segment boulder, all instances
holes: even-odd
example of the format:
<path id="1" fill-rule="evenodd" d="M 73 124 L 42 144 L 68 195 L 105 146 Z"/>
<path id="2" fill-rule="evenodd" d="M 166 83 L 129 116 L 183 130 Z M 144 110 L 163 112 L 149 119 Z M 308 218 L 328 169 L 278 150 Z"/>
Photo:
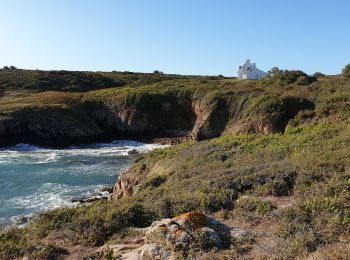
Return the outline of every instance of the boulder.
<path id="1" fill-rule="evenodd" d="M 197 212 L 189 212 L 171 219 L 169 218 L 153 222 L 151 226 L 147 228 L 138 229 L 136 230 L 144 235 L 144 236 L 125 243 L 126 244 L 106 245 L 97 251 L 103 255 L 112 253 L 117 259 L 133 259 L 141 260 L 156 259 L 169 260 L 181 258 L 196 259 L 210 251 L 215 251 L 226 248 L 233 242 L 239 242 L 249 237 L 249 232 L 238 228 L 232 228 L 218 221 L 210 216 Z"/>
<path id="2" fill-rule="evenodd" d="M 225 247 L 226 241 L 230 234 L 230 228 L 214 219 L 211 217 L 199 212 L 190 212 L 171 219 L 164 219 L 160 221 L 154 222 L 146 233 L 145 239 L 147 243 L 155 243 L 162 244 L 171 249 L 177 251 L 182 251 L 185 253 L 193 249 L 197 249 L 207 251 L 213 249 L 219 249 Z"/>

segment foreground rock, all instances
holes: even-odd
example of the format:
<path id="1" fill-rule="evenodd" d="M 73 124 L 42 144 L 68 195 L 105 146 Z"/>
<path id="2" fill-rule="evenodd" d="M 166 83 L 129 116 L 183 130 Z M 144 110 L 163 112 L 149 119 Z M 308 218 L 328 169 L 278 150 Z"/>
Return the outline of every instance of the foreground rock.
<path id="1" fill-rule="evenodd" d="M 153 222 L 151 226 L 142 230 L 144 237 L 135 240 L 129 243 L 112 245 L 106 245 L 99 249 L 97 253 L 105 256 L 112 255 L 118 259 L 175 259 L 179 257 L 192 258 L 196 258 L 210 251 L 218 251 L 229 247 L 231 243 L 240 239 L 245 239 L 249 235 L 248 231 L 235 229 L 221 223 L 209 216 L 198 212 L 189 212 L 171 219 L 164 219 L 159 221 Z"/>

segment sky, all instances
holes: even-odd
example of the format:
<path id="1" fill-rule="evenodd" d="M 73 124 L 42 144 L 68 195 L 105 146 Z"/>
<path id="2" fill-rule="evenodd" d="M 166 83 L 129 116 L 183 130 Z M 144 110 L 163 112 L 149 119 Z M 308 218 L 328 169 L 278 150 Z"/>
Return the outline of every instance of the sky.
<path id="1" fill-rule="evenodd" d="M 157 70 L 173 74 L 187 74 L 236 76 L 237 68 L 249 58 L 261 69 L 266 71 L 276 66 L 282 69 L 300 69 L 310 74 L 319 71 L 326 74 L 338 74 L 346 64 L 350 63 L 350 1 L 345 0 L 188 0 L 18 0 L 0 0 L 0 66 L 11 65 L 26 69 L 71 70 L 151 72 Z"/>

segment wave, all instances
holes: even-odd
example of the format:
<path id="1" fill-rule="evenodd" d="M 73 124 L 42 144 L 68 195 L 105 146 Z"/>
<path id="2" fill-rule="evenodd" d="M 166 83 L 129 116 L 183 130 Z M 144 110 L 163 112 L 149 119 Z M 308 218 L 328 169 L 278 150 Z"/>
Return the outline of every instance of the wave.
<path id="1" fill-rule="evenodd" d="M 43 212 L 61 207 L 74 207 L 78 204 L 75 202 L 71 202 L 71 199 L 75 197 L 89 197 L 99 193 L 104 185 L 93 185 L 86 187 L 76 185 L 74 186 L 52 183 L 45 183 L 35 192 L 29 195 L 18 196 L 6 201 L 2 206 L 9 209 L 19 210 L 24 213 L 17 215 L 13 215 L 9 217 L 0 217 L 0 229 L 16 225 L 20 227 L 27 225 L 27 220 L 39 212 Z"/>
<path id="2" fill-rule="evenodd" d="M 63 206 L 70 207 L 76 205 L 70 201 L 74 197 L 86 197 L 93 196 L 105 186 L 114 185 L 118 175 L 128 169 L 133 159 L 134 154 L 143 153 L 159 148 L 167 147 L 167 145 L 149 144 L 133 141 L 120 140 L 109 143 L 101 143 L 78 146 L 74 146 L 64 149 L 50 149 L 28 144 L 19 144 L 11 147 L 0 149 L 0 227 L 5 223 L 14 223 L 23 216 L 29 215 Z"/>
<path id="3" fill-rule="evenodd" d="M 170 145 L 152 144 L 147 144 L 140 142 L 128 140 L 119 140 L 108 143 L 99 143 L 87 144 L 76 146 L 75 145 L 64 149 L 50 149 L 34 145 L 21 143 L 13 146 L 4 148 L 0 148 L 0 151 L 8 151 L 21 152 L 41 150 L 41 151 L 50 150 L 55 150 L 60 151 L 65 150 L 69 150 L 92 149 L 111 148 L 120 147 L 124 147 L 128 148 L 141 149 L 141 150 L 146 149 L 153 149 L 165 147 L 169 146 Z"/>
<path id="4" fill-rule="evenodd" d="M 140 142 L 123 140 L 119 140 L 108 143 L 98 143 L 78 146 L 74 146 L 64 149 L 50 149 L 28 144 L 18 144 L 14 146 L 0 149 L 0 164 L 8 162 L 16 163 L 17 162 L 27 162 L 31 164 L 43 164 L 56 161 L 63 157 L 72 156 L 108 156 L 112 155 L 119 156 L 127 156 L 136 153 L 145 153 L 155 149 L 167 147 L 169 145 L 149 144 L 145 144 Z"/>
<path id="5" fill-rule="evenodd" d="M 76 185 L 74 186 L 62 184 L 52 183 L 44 183 L 36 192 L 29 195 L 21 196 L 16 197 L 8 201 L 9 205 L 13 205 L 13 207 L 17 207 L 29 209 L 36 209 L 41 211 L 45 210 L 52 209 L 64 206 L 73 206 L 74 203 L 69 202 L 73 195 L 86 196 L 90 196 L 98 192 L 104 185 L 93 185 L 86 187 Z"/>

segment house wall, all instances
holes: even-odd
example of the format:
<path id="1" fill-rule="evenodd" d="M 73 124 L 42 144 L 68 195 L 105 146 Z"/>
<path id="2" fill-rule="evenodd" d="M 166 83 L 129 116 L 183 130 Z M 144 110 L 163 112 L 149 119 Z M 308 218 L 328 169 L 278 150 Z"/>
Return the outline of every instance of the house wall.
<path id="1" fill-rule="evenodd" d="M 267 74 L 267 73 L 256 68 L 255 63 L 251 64 L 250 61 L 251 60 L 247 60 L 245 64 L 238 70 L 238 78 L 245 79 L 259 80 L 264 78 Z M 247 71 L 247 67 L 251 69 Z"/>
<path id="2" fill-rule="evenodd" d="M 264 77 L 268 74 L 264 72 L 255 68 L 251 68 L 253 69 L 250 71 L 248 71 L 247 75 L 247 79 L 259 80 L 264 78 Z"/>

